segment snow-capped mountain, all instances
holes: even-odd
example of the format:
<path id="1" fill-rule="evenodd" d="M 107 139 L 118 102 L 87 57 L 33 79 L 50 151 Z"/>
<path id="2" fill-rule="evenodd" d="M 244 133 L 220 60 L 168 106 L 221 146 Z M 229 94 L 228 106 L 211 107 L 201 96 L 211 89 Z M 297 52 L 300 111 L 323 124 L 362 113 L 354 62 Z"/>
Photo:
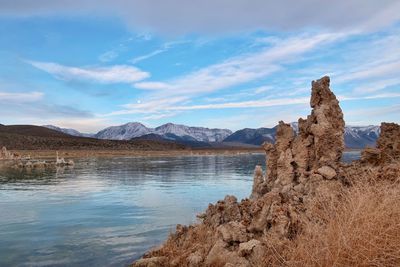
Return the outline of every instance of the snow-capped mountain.
<path id="1" fill-rule="evenodd" d="M 152 133 L 152 129 L 147 127 L 140 123 L 136 122 L 131 122 L 133 123 L 128 123 L 123 125 L 117 126 L 112 126 L 104 129 L 95 134 L 95 137 L 99 139 L 120 140 L 129 140 L 133 138 L 142 136 L 148 134 Z"/>
<path id="2" fill-rule="evenodd" d="M 129 123 L 119 126 L 115 126 L 109 127 L 97 133 L 94 137 L 101 139 L 124 140 L 128 140 L 150 134 L 155 134 L 165 138 L 171 140 L 173 136 L 193 141 L 206 142 L 220 142 L 232 133 L 230 130 L 224 129 L 212 129 L 200 127 L 192 127 L 170 123 L 165 124 L 155 128 L 149 128 L 140 123 L 134 122 L 133 123 Z"/>
<path id="3" fill-rule="evenodd" d="M 375 146 L 377 140 L 380 134 L 380 127 L 378 126 L 374 126 L 370 125 L 372 126 L 346 126 L 345 129 L 345 143 L 348 148 L 362 148 L 368 146 Z"/>
<path id="4" fill-rule="evenodd" d="M 161 135 L 169 134 L 173 134 L 180 137 L 185 136 L 189 136 L 193 138 L 198 141 L 207 142 L 220 142 L 233 133 L 227 129 L 212 129 L 201 127 L 192 127 L 170 123 L 154 128 L 154 133 Z"/>
<path id="5" fill-rule="evenodd" d="M 95 135 L 93 134 L 82 133 L 74 129 L 66 128 L 62 128 L 52 125 L 43 125 L 43 127 L 67 134 L 74 136 L 83 137 L 92 137 Z"/>

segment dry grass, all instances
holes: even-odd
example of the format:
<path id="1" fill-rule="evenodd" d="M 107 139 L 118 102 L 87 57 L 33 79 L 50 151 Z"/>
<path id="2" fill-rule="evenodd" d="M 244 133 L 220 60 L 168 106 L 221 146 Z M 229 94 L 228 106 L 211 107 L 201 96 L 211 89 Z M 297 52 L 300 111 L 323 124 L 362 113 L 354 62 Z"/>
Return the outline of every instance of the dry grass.
<path id="1" fill-rule="evenodd" d="M 400 185 L 396 182 L 381 181 L 376 183 L 355 182 L 350 188 L 344 188 L 336 200 L 324 201 L 324 197 L 320 196 L 316 202 L 320 212 L 315 213 L 317 221 L 307 222 L 302 233 L 295 242 L 289 243 L 282 255 L 282 260 L 276 261 L 274 265 L 295 266 L 400 266 Z"/>
<path id="2" fill-rule="evenodd" d="M 171 234 L 166 242 L 160 248 L 149 253 L 149 256 L 163 256 L 167 258 L 165 265 L 165 267 L 170 266 L 181 266 L 183 267 L 188 266 L 187 258 L 190 254 L 199 250 L 204 249 L 208 252 L 211 248 L 214 243 L 213 236 L 208 228 L 204 224 L 200 224 L 195 227 L 191 226 L 187 227 L 181 233 L 183 234 Z M 216 264 L 209 267 L 219 267 L 218 262 Z"/>

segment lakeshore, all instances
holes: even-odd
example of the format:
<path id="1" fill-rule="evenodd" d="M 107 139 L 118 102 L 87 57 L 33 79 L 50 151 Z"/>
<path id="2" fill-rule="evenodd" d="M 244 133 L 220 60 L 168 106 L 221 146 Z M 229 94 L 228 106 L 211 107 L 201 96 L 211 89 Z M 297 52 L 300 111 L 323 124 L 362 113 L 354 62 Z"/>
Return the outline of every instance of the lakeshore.
<path id="1" fill-rule="evenodd" d="M 98 157 L 102 158 L 125 157 L 165 157 L 188 156 L 220 155 L 229 155 L 252 154 L 265 154 L 264 150 L 261 148 L 255 148 L 213 149 L 196 149 L 174 150 L 154 150 L 150 151 L 130 150 L 81 150 L 72 149 L 74 150 L 65 149 L 65 150 L 10 150 L 14 153 L 24 156 L 30 155 L 32 158 L 39 159 L 53 159 L 55 156 L 57 151 L 59 152 L 60 157 L 71 158 L 89 158 Z M 346 149 L 345 152 L 362 151 L 358 149 Z"/>
<path id="2" fill-rule="evenodd" d="M 242 154 L 263 153 L 263 150 L 260 148 L 236 148 L 234 149 L 196 149 L 174 150 L 151 150 L 147 151 L 143 150 L 74 150 L 67 150 L 69 149 L 61 150 L 12 150 L 12 152 L 21 155 L 29 155 L 33 158 L 38 159 L 45 159 L 54 158 L 56 154 L 56 151 L 59 151 L 59 156 L 67 158 L 80 158 L 103 157 L 158 157 L 160 156 L 165 157 L 184 156 L 207 155 L 233 155 Z"/>

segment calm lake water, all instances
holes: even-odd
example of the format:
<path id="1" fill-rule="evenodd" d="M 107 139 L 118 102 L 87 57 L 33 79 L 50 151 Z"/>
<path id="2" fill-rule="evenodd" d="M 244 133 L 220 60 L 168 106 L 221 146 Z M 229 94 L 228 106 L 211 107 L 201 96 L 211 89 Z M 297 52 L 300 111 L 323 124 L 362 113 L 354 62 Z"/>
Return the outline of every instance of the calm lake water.
<path id="1" fill-rule="evenodd" d="M 265 170 L 265 157 L 262 153 L 251 155 L 219 156 L 193 156 L 158 158 L 141 158 L 83 159 L 77 160 L 74 169 L 61 169 L 38 173 L 22 173 L 18 171 L 0 173 L 0 266 L 125 266 L 141 256 L 148 249 L 161 243 L 174 228 L 177 223 L 186 224 L 195 222 L 195 215 L 205 210 L 208 204 L 223 198 L 226 194 L 234 194 L 239 200 L 250 195 L 252 183 L 252 175 L 255 165 L 262 165 Z M 348 161 L 359 157 L 358 152 L 345 153 L 344 161 Z"/>

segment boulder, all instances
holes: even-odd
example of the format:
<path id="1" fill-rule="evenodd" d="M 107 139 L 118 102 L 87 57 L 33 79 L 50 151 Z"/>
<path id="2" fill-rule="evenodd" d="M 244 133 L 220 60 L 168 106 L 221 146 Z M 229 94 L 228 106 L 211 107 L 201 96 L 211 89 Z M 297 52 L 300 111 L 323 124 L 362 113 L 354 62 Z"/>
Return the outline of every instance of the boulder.
<path id="1" fill-rule="evenodd" d="M 254 247 L 261 244 L 261 242 L 255 239 L 253 239 L 247 242 L 243 243 L 242 242 L 239 246 L 239 250 L 238 251 L 239 255 L 243 257 L 248 255 L 252 253 Z"/>
<path id="2" fill-rule="evenodd" d="M 224 242 L 228 243 L 237 242 L 243 242 L 247 241 L 246 228 L 243 224 L 239 223 L 240 222 L 233 221 L 218 227 L 217 230 L 221 235 Z"/>
<path id="3" fill-rule="evenodd" d="M 337 175 L 336 171 L 332 168 L 328 166 L 323 166 L 319 168 L 318 168 L 317 172 L 323 176 L 325 178 L 329 180 L 334 178 Z"/>

